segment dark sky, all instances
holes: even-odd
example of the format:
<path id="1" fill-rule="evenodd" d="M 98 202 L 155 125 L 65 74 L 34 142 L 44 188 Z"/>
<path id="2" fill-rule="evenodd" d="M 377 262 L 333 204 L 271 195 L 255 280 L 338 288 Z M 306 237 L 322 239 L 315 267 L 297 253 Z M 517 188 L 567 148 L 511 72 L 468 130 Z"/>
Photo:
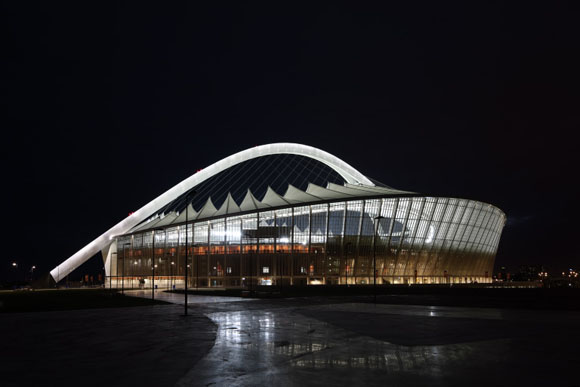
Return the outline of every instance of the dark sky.
<path id="1" fill-rule="evenodd" d="M 333 153 L 369 176 L 394 187 L 428 194 L 476 199 L 496 205 L 508 215 L 495 266 L 542 263 L 555 270 L 580 266 L 577 239 L 578 145 L 575 133 L 580 127 L 578 6 L 554 2 L 514 5 L 461 3 L 443 6 L 435 2 L 375 6 L 347 5 L 238 4 L 218 7 L 168 2 L 126 5 L 29 3 L 12 1 L 2 4 L 2 115 L 4 232 L 0 279 L 5 278 L 12 260 L 48 271 L 137 208 L 196 171 L 232 153 L 259 144 L 283 141 L 305 143 Z"/>

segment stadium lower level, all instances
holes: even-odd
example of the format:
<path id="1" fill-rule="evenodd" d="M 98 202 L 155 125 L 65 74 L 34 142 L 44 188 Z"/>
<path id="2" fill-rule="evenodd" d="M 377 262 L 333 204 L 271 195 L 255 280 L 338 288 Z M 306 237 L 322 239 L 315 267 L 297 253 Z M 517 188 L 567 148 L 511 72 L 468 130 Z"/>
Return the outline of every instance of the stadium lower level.
<path id="1" fill-rule="evenodd" d="M 490 283 L 494 260 L 505 219 L 504 213 L 494 206 L 472 200 L 430 197 L 378 197 L 373 198 L 335 201 L 306 205 L 290 205 L 279 209 L 258 211 L 150 228 L 115 237 L 107 258 L 107 286 L 118 288 L 150 288 L 154 285 L 160 289 L 183 288 L 186 270 L 189 288 L 245 288 L 257 285 L 287 286 L 365 284 L 383 284 L 421 284 Z"/>

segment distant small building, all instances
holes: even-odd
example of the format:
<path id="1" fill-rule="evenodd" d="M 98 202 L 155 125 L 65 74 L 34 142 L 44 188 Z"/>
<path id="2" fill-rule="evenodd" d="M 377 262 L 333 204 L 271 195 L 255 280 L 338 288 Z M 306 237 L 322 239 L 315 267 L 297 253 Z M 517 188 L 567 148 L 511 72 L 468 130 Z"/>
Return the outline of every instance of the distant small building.
<path id="1" fill-rule="evenodd" d="M 547 273 L 548 269 L 542 265 L 521 265 L 518 272 L 512 277 L 516 281 L 540 281 L 544 279 L 543 273 Z"/>
<path id="2" fill-rule="evenodd" d="M 501 266 L 496 274 L 495 279 L 499 281 L 507 281 L 511 280 L 511 273 L 506 270 L 508 269 L 504 266 Z"/>

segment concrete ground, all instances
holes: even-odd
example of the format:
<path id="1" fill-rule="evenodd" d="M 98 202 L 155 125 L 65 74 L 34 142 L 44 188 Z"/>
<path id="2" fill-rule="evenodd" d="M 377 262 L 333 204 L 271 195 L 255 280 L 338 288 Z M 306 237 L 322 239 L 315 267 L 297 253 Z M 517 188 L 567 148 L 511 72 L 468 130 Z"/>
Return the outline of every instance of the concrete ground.
<path id="1" fill-rule="evenodd" d="M 524 386 L 579 386 L 578 365 L 580 361 L 580 313 L 576 311 L 541 311 L 431 306 L 385 305 L 325 298 L 254 300 L 206 296 L 189 296 L 190 318 L 182 317 L 183 295 L 158 292 L 157 298 L 182 305 L 129 308 L 125 309 L 13 314 L 0 316 L 0 324 L 2 385 L 37 385 L 29 381 L 45 380 L 50 382 L 87 384 L 134 385 L 220 386 L 297 385 L 491 386 L 501 385 Z M 130 295 L 149 297 L 149 292 L 132 291 Z M 11 334 L 6 333 L 10 327 L 15 327 Z"/>
<path id="2" fill-rule="evenodd" d="M 215 323 L 199 313 L 183 319 L 183 309 L 175 305 L 153 305 L 155 306 L 26 313 L 0 313 L 0 386 L 67 386 L 71 385 L 86 386 L 162 386 L 173 385 L 211 349 L 214 344 L 217 329 Z"/>

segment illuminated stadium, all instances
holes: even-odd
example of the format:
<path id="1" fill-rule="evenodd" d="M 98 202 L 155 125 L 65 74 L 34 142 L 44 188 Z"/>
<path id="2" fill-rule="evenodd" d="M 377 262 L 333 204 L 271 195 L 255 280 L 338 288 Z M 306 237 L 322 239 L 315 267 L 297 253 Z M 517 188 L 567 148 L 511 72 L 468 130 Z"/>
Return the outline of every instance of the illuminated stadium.
<path id="1" fill-rule="evenodd" d="M 289 286 L 367 284 L 430 284 L 490 282 L 496 252 L 505 219 L 504 213 L 492 205 L 469 199 L 434 197 L 389 187 L 365 176 L 345 162 L 322 150 L 300 144 L 278 143 L 254 147 L 227 157 L 196 173 L 159 196 L 110 229 L 50 272 L 56 282 L 102 251 L 107 287 L 120 288 L 156 287 L 160 289 L 183 288 L 186 277 L 188 288 L 246 288 L 258 285 Z"/>

